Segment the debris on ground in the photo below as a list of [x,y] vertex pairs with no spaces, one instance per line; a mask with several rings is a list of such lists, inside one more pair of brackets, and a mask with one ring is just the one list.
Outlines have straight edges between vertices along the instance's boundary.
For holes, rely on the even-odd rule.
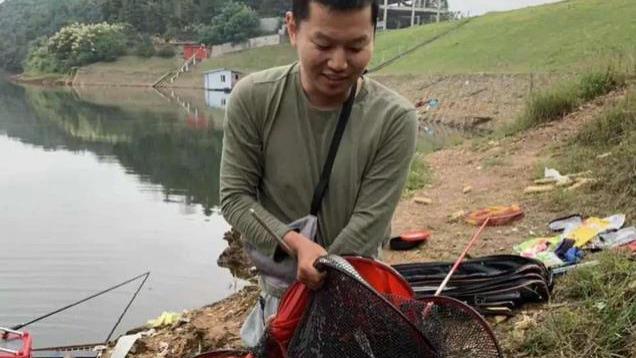
[[552,220],[548,225],[549,229],[560,234],[554,236],[534,238],[525,241],[513,247],[514,251],[522,256],[538,259],[549,267],[556,267],[580,263],[584,255],[584,250],[598,250],[626,245],[636,241],[636,230],[632,227],[621,230],[625,223],[625,215],[618,214],[603,218],[591,217],[584,219],[578,214],[574,214]]
[[465,221],[470,224],[477,226],[482,225],[487,218],[489,226],[503,225],[519,219],[524,216],[524,212],[519,205],[514,204],[509,206],[493,206],[480,209],[468,213],[465,217]]
[[413,201],[418,204],[429,205],[433,203],[432,199],[425,197],[420,196],[414,198]]
[[[242,344],[239,335],[240,326],[249,312],[256,303],[259,293],[258,286],[247,286],[229,297],[211,305],[184,313],[181,319],[181,324],[163,327],[144,332],[137,340],[126,357],[131,358],[154,358],[158,357],[173,358],[191,357],[201,352],[217,349],[229,349],[240,348]],[[102,356],[106,358],[112,358],[113,346]]]
[[[181,320],[183,314],[175,312],[168,312],[164,311],[160,316],[155,319],[149,320],[146,324],[146,328],[159,328],[167,326],[172,326]],[[184,313],[188,313],[185,310]]]
[[253,266],[249,257],[244,250],[241,235],[238,231],[233,228],[224,234],[223,239],[228,242],[228,246],[217,259],[217,265],[221,267],[228,268],[233,276],[244,279],[249,279],[254,277],[254,271]]
[[560,172],[554,169],[545,167],[544,172],[544,177],[533,181],[535,185],[527,186],[524,190],[524,194],[530,194],[541,193],[551,191],[557,188],[563,188],[567,191],[573,191],[585,185],[595,183],[596,179],[588,177],[591,173],[591,172],[574,173],[565,175],[560,174]]

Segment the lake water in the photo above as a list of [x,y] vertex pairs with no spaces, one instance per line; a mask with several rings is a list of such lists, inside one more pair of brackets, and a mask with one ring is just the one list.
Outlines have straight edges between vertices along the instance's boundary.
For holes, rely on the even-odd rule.
[[[244,283],[232,277],[228,270],[217,266],[216,259],[227,244],[221,239],[228,226],[218,212],[219,163],[222,141],[222,110],[207,107],[203,91],[181,94],[122,88],[68,90],[19,87],[0,81],[0,326],[11,326],[31,319],[150,270],[150,277],[118,329],[118,334],[166,311],[179,311],[215,302],[238,290]],[[136,288],[138,281],[28,327],[34,335],[36,347],[103,341]]]

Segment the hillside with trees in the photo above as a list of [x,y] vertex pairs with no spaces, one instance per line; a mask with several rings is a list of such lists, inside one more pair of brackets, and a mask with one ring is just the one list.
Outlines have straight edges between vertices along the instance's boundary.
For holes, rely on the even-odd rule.
[[[96,30],[87,25],[116,26],[126,39],[123,43],[124,53],[145,56],[150,56],[163,49],[156,44],[173,40],[203,41],[206,45],[232,41],[237,42],[259,33],[258,22],[259,17],[281,16],[287,7],[287,2],[280,0],[246,0],[242,1],[222,0],[15,0],[6,0],[0,4],[0,68],[10,72],[21,72],[26,64],[39,64],[36,68],[66,70],[70,67],[97,60],[101,61],[110,59],[113,54],[82,54],[75,60],[66,57],[68,53],[58,54],[49,43],[52,37],[62,36],[59,31],[66,27],[65,34],[73,33],[80,28]],[[65,62],[63,66],[53,63],[57,61]],[[118,46],[115,52],[121,52]]]

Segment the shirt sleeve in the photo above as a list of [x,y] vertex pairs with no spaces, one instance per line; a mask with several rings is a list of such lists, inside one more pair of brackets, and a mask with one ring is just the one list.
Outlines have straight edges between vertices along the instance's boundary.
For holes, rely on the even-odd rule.
[[363,176],[358,198],[354,207],[354,211],[348,223],[335,239],[328,249],[329,253],[336,254],[356,254],[374,256],[378,253],[378,249],[387,236],[393,214],[401,195],[409,171],[411,160],[416,148],[417,124],[417,118],[414,110],[409,110],[394,120],[388,128],[370,167]]
[[290,230],[288,226],[272,215],[257,202],[258,189],[263,173],[263,164],[262,153],[263,143],[260,122],[263,121],[255,116],[258,106],[254,102],[252,94],[254,83],[247,77],[237,83],[234,89],[227,106],[224,121],[224,131],[220,173],[220,190],[221,210],[226,221],[240,232],[252,244],[264,254],[272,256],[278,243],[250,214],[249,209],[254,209],[260,217],[280,239]]

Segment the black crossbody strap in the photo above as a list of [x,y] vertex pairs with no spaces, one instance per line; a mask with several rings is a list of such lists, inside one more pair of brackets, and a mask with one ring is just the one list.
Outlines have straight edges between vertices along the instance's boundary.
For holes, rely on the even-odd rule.
[[327,157],[322,170],[319,182],[314,191],[311,205],[310,214],[316,216],[320,209],[322,201],[327,189],[334,162],[342,137],[350,116],[357,89],[357,80],[356,80],[347,99],[342,108],[339,117],[336,129],[334,133]]

